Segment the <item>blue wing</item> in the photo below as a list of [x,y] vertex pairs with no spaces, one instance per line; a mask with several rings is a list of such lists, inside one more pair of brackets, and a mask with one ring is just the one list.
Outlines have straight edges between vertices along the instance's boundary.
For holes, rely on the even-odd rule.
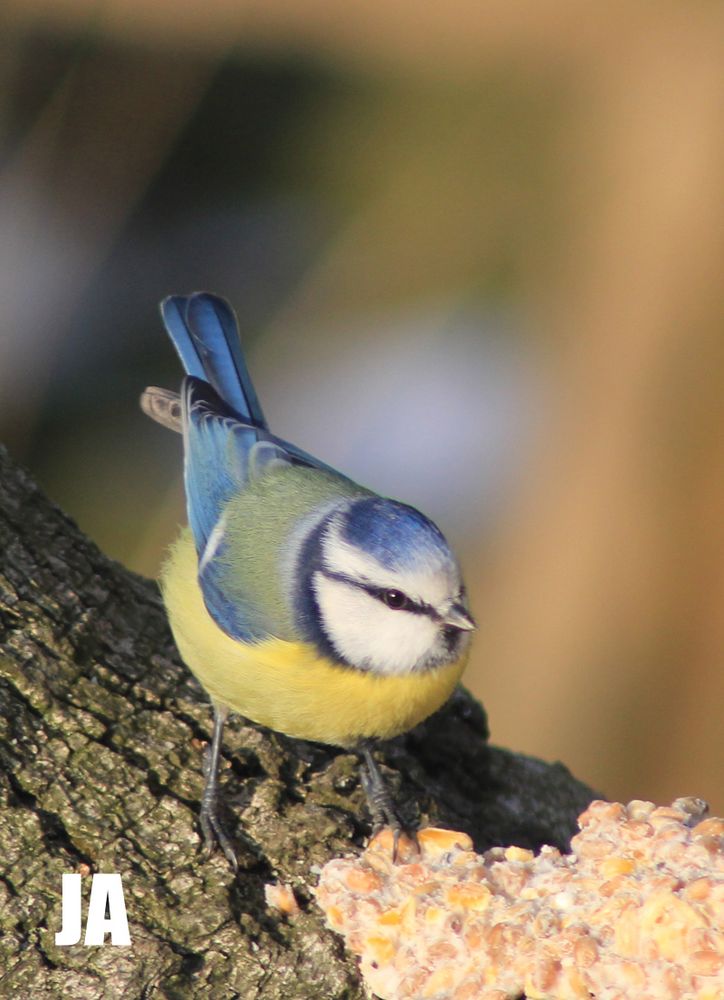
[[243,490],[249,480],[277,468],[294,464],[314,464],[287,450],[263,428],[242,422],[211,386],[195,376],[187,376],[182,384],[181,408],[184,443],[184,475],[188,517],[194,538],[199,561],[198,577],[207,609],[219,626],[232,637],[247,642],[256,641],[269,633],[267,623],[261,619],[257,609],[239,599],[238,594],[230,599],[225,583],[228,567],[223,563],[226,550],[224,508],[231,497]]
[[340,475],[303,451],[279,439],[263,428],[242,421],[209,384],[193,376],[187,376],[183,381],[181,395],[181,420],[184,439],[184,479],[188,515],[200,560],[204,557],[210,538],[228,500],[244,488],[250,477],[255,478],[276,467],[287,465],[307,465]]
[[189,521],[194,537],[198,554],[201,559],[226,502],[237,492],[243,489],[248,477],[249,457],[262,432],[260,428],[241,422],[210,385],[194,376],[187,376],[183,381],[181,397],[184,444],[184,479]]
[[209,612],[220,627],[234,638],[248,642],[261,638],[267,631],[252,608],[230,599],[225,590],[222,560],[225,552],[223,509],[228,500],[243,489],[250,475],[258,475],[271,460],[288,462],[282,451],[272,456],[267,449],[276,447],[265,440],[267,433],[262,428],[242,422],[209,384],[193,376],[187,376],[182,384],[181,403],[184,443],[184,476],[188,516],[199,559],[198,579]]
[[236,318],[230,306],[224,299],[210,293],[199,292],[186,296],[170,296],[161,303],[162,317],[187,374],[208,382],[236,416],[266,430],[267,424],[247,369],[241,348]]
[[[199,581],[208,611],[224,632],[242,641],[255,641],[268,633],[256,609],[240,601],[238,594],[231,600],[224,583],[224,508],[231,497],[243,490],[250,479],[283,465],[307,465],[335,472],[308,454],[271,434],[254,390],[241,349],[235,317],[227,302],[213,294],[200,292],[187,296],[170,296],[160,305],[164,322],[187,374],[181,386],[180,425],[184,439],[184,477],[188,516],[199,560]],[[166,393],[166,403],[174,410],[173,394]],[[178,427],[176,411],[166,426]]]

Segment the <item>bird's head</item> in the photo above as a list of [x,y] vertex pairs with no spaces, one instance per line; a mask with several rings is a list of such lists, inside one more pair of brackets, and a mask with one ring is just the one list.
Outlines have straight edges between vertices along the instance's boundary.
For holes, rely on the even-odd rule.
[[468,610],[458,564],[439,528],[420,512],[402,503],[378,497],[361,497],[342,510],[331,513],[318,528],[313,564],[309,566],[305,582],[322,646],[339,660],[357,668],[388,675],[400,675],[447,664],[459,659],[468,644],[470,633],[476,626]]

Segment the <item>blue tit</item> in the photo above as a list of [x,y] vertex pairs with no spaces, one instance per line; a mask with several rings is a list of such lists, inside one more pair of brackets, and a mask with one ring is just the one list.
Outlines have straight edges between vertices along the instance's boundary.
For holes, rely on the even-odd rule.
[[233,867],[236,856],[217,816],[217,775],[223,725],[229,710],[288,736],[357,750],[364,760],[363,781],[376,825],[389,822],[398,838],[402,826],[370,750],[374,743],[406,732],[439,708],[449,698],[465,667],[473,623],[458,563],[439,528],[417,509],[364,488],[270,431],[242,356],[235,315],[225,300],[204,292],[166,298],[161,305],[162,318],[186,372],[179,394],[150,386],[140,401],[146,414],[183,435],[185,489],[189,527],[182,530],[161,571],[161,589],[175,641],[183,659],[213,700],[215,721],[200,816],[203,835],[210,849],[217,840]]

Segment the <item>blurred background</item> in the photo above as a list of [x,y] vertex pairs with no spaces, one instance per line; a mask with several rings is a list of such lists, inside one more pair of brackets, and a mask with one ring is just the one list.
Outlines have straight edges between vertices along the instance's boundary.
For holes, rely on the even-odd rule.
[[204,5],[177,0],[4,0],[0,22],[0,439],[108,554],[151,577],[183,518],[179,440],[141,417],[136,398],[148,382],[176,387],[180,371],[156,313],[160,297],[201,288],[223,293],[235,304],[257,389],[274,430],[374,488],[412,503],[436,518],[461,555],[480,628],[466,682],[488,709],[494,742],[565,764],[609,797],[669,800],[684,793],[702,796],[724,812],[724,198],[724,7],[718,4],[452,2],[443,4],[207,0]]

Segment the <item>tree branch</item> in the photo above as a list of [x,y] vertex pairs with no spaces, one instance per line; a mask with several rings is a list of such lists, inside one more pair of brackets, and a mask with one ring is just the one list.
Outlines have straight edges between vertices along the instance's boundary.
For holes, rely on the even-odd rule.
[[[198,835],[203,749],[210,735],[211,713],[207,700],[174,651],[157,587],[106,558],[0,449],[0,927],[0,991],[1,995],[84,998],[165,997],[363,998],[355,962],[325,923],[311,896],[316,867],[335,855],[360,849],[370,830],[354,756],[288,739],[232,716],[226,729],[222,782],[228,828],[235,838],[241,868],[236,880],[221,853],[206,860]],[[445,709],[411,733],[389,745],[380,756],[408,819],[468,831],[479,850],[497,844],[566,846],[578,815],[594,795],[563,768],[487,746],[484,710],[462,690]],[[61,927],[61,874],[121,872],[132,941],[131,947],[56,947],[55,934]],[[266,905],[263,886],[275,879],[293,886],[302,913],[289,919]],[[90,879],[83,879],[86,900]]]

